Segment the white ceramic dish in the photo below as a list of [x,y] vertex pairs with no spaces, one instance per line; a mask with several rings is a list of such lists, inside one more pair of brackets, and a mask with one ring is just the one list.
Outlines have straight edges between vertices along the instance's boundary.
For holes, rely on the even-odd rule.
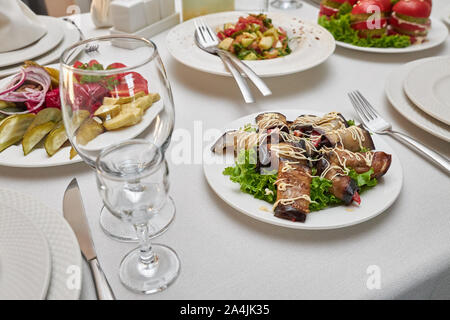
[[52,50],[54,48],[60,43],[64,36],[63,28],[62,26],[63,22],[57,18],[44,16],[39,16],[39,18],[45,25],[47,29],[47,33],[43,37],[33,44],[24,48],[17,50],[8,52],[0,53],[0,67],[4,67],[14,65],[22,62],[28,60],[30,60]]
[[[314,230],[333,229],[345,227],[361,223],[375,217],[387,209],[396,199],[401,191],[403,178],[402,167],[399,159],[392,148],[377,135],[372,136],[377,149],[392,155],[392,164],[387,174],[379,180],[378,185],[360,196],[362,201],[360,206],[340,206],[328,208],[317,212],[313,212],[308,215],[305,223],[295,222],[278,218],[273,215],[272,205],[264,201],[256,199],[251,195],[241,192],[239,184],[231,182],[228,177],[222,174],[224,168],[233,164],[233,159],[228,159],[227,163],[223,163],[221,155],[214,154],[207,149],[204,156],[204,173],[208,182],[217,195],[233,208],[255,219],[271,224],[289,228]],[[258,113],[238,119],[227,125],[223,132],[241,127],[248,123],[255,123],[254,119]],[[322,115],[314,110],[275,110],[287,116],[287,120],[293,120],[301,114]]]
[[5,206],[0,206],[0,300],[36,300],[45,299],[49,285],[51,273],[51,256],[49,247],[46,239],[42,232],[34,225],[30,219],[17,210],[11,209]]
[[80,287],[76,287],[76,281],[70,281],[71,276],[81,276],[82,268],[82,262],[80,250],[77,240],[72,230],[60,213],[43,205],[40,201],[21,193],[15,191],[0,189],[0,203],[7,204],[6,207],[13,208],[27,216],[33,223],[45,236],[49,245],[52,259],[52,267],[50,283],[47,294],[46,299],[51,300],[74,300],[79,299],[80,291]]
[[411,101],[424,112],[450,126],[450,56],[445,57],[438,57],[425,61],[412,68],[409,72],[404,82],[404,88],[405,92]]
[[432,26],[429,32],[427,37],[427,41],[421,44],[414,45],[404,48],[382,48],[362,47],[339,41],[335,41],[338,46],[359,51],[374,53],[407,53],[421,51],[429,49],[437,46],[443,43],[447,39],[448,35],[448,29],[441,21],[437,19],[431,18],[432,23],[431,26]]
[[[33,62],[34,61],[41,65],[47,65],[53,63],[59,59],[63,51],[68,47],[80,40],[80,36],[79,33],[72,24],[62,21],[61,27],[64,33],[64,39],[52,50],[40,56],[33,58]],[[21,66],[24,61],[20,61],[17,65],[1,68],[0,69],[0,78],[8,76],[19,72]]]
[[407,119],[422,129],[435,136],[448,142],[450,142],[450,126],[447,125],[433,118],[421,110],[410,101],[403,90],[403,83],[410,70],[425,61],[435,59],[433,58],[427,58],[425,59],[417,60],[403,65],[394,69],[389,75],[385,84],[385,93],[392,106]]
[[[278,76],[300,72],[309,69],[322,63],[330,57],[335,49],[335,42],[333,37],[327,30],[313,22],[307,22],[286,14],[278,12],[271,12],[267,14],[272,20],[275,26],[284,28],[287,32],[289,38],[302,36],[300,39],[294,39],[290,41],[290,45],[292,53],[284,57],[274,59],[257,61],[245,61],[260,77],[271,77]],[[166,40],[169,51],[176,60],[188,66],[201,71],[224,76],[231,76],[220,59],[216,56],[207,53],[198,48],[194,41],[194,32],[195,28],[193,18],[173,28],[169,33]],[[239,17],[244,14],[241,12],[225,12],[207,15],[202,17],[207,24],[214,30],[218,27],[222,27],[226,23],[237,21]]]

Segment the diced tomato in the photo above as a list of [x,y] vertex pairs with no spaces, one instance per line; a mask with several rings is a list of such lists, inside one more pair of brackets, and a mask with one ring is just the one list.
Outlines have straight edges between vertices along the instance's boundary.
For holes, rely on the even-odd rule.
[[220,40],[224,40],[226,36],[225,35],[222,31],[221,31],[217,33],[217,35]]
[[132,96],[138,92],[143,91],[148,95],[148,83],[146,79],[140,74],[136,72],[130,72],[118,75],[119,84],[115,85],[114,89],[110,91],[111,96],[116,97],[121,97]]
[[93,67],[92,66],[100,64],[97,60],[93,59],[89,61],[88,64],[89,67]]
[[128,67],[124,64],[120,63],[112,63],[114,64],[110,64],[107,68],[107,70],[122,68]]
[[311,135],[311,141],[316,148],[320,142],[321,138],[321,134],[317,133],[319,132],[313,131]]
[[352,200],[358,204],[359,206],[361,203],[361,199],[359,193],[356,191],[353,196]]
[[227,28],[229,29],[225,29],[224,32],[225,36],[227,37],[231,37],[232,34],[236,32],[235,29],[231,28]]
[[84,65],[83,64],[83,63],[77,60],[73,65],[74,68],[79,68]]
[[295,130],[294,133],[295,136],[300,137],[302,134],[300,130]]

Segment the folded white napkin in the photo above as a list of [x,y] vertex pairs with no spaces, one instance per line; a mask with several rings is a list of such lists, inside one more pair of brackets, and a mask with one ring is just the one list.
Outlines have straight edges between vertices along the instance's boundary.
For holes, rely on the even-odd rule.
[[16,50],[27,46],[43,37],[47,32],[45,25],[43,25],[39,19],[21,0],[0,0],[0,52],[6,52]]

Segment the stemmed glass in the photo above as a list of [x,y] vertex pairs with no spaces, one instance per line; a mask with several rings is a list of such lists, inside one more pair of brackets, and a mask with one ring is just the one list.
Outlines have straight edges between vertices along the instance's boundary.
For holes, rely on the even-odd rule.
[[276,0],[272,2],[271,1],[271,6],[278,9],[282,9],[286,10],[297,9],[301,7],[302,7],[302,2],[301,4],[300,0]]
[[[128,35],[100,37],[86,40],[75,44],[64,51],[61,57],[60,90],[64,126],[68,137],[73,147],[70,155],[77,153],[89,165],[94,168],[96,159],[102,150],[116,144],[135,138],[145,139],[153,143],[165,151],[169,145],[174,125],[175,114],[171,89],[164,67],[155,44],[148,40]],[[103,230],[113,238],[124,241],[137,241],[135,230],[130,226],[124,224],[104,207],[101,212],[100,221]],[[154,227],[148,237],[154,237],[165,231],[173,220],[175,215],[175,205],[169,197],[165,207],[152,217]]]
[[169,188],[167,164],[164,159],[164,155],[158,147],[152,143],[145,140],[131,140],[108,148],[101,152],[96,161],[97,175],[97,185],[105,205],[115,216],[133,226],[139,239],[140,246],[129,253],[122,260],[119,273],[121,281],[125,286],[134,291],[148,294],[163,290],[177,278],[180,270],[180,262],[175,252],[169,247],[159,244],[151,244],[149,238],[149,230],[152,226],[151,217],[159,212],[165,205]]

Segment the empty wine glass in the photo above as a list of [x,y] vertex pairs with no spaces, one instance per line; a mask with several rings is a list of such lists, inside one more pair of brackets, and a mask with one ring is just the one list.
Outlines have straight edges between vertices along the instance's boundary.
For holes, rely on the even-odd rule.
[[271,6],[278,9],[290,10],[294,9],[298,9],[303,6],[300,0],[276,0],[272,2],[271,1]]
[[167,166],[160,148],[154,144],[145,140],[131,140],[108,148],[101,152],[96,162],[97,174],[97,184],[104,203],[111,213],[121,220],[133,226],[140,242],[140,246],[129,253],[122,260],[119,273],[122,283],[132,291],[148,294],[164,290],[177,278],[180,270],[180,261],[175,251],[165,245],[157,244],[151,244],[148,235],[152,227],[151,218],[166,206],[169,187]]
[[[100,152],[109,146],[135,138],[142,138],[154,143],[165,151],[169,144],[173,130],[175,115],[171,88],[161,59],[155,44],[149,40],[128,35],[98,37],[79,42],[64,50],[61,58],[60,87],[63,121],[60,132],[64,135],[64,129],[73,147],[71,156],[76,153],[91,167],[95,167],[95,161]],[[125,225],[103,207],[100,216],[100,224],[105,233],[118,240],[127,241],[137,241],[136,233],[132,227]],[[175,215],[175,207],[169,198],[169,205],[152,218],[154,227],[149,236],[154,237],[165,231],[173,220]]]

